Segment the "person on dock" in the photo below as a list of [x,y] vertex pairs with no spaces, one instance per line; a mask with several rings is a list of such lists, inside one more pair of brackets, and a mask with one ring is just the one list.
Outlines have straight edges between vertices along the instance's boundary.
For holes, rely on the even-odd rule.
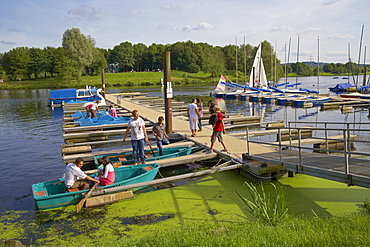
[[209,102],[208,100],[208,103],[209,113],[212,114],[214,113],[214,109],[215,105],[211,99]]
[[225,143],[223,142],[223,138],[222,134],[226,134],[225,128],[224,127],[223,116],[221,112],[219,107],[214,107],[214,108],[216,116],[216,122],[214,126],[213,127],[213,132],[211,137],[211,141],[210,152],[214,152],[213,151],[214,144],[216,140],[216,137],[221,144],[222,144],[223,148],[224,149],[220,151],[227,152],[227,149]]
[[86,104],[85,103],[86,111],[86,118],[91,117],[97,117],[96,113],[99,109],[98,110],[98,105],[100,102],[100,100],[95,101],[97,102],[93,102]]
[[191,103],[187,106],[187,115],[189,119],[191,134],[192,132],[191,136],[194,137],[196,136],[197,124],[198,120],[200,117],[200,116],[197,105],[197,100],[194,98]]
[[112,106],[114,105],[111,105],[109,111],[110,116],[114,117],[118,117],[117,112],[116,114],[116,109]]
[[115,179],[115,176],[114,169],[113,165],[109,159],[108,156],[103,156],[102,158],[98,158],[97,161],[99,166],[98,167],[98,171],[100,171],[98,176],[93,179],[99,180],[101,186],[109,185],[114,183]]
[[90,182],[91,181],[96,182],[94,183],[99,183],[99,180],[95,179],[92,178],[86,175],[81,169],[83,167],[83,163],[84,163],[82,158],[77,158],[74,163],[69,163],[66,167],[64,171],[65,179],[64,183],[67,188],[72,189],[78,188],[82,190],[85,190],[89,188]]
[[166,145],[170,144],[169,140],[167,139],[169,138],[165,130],[164,118],[161,116],[159,117],[158,118],[158,122],[153,125],[152,131],[154,136],[155,136],[157,144],[157,148],[158,146],[160,156],[162,156],[164,154],[162,144]]
[[144,142],[148,142],[147,132],[146,132],[144,120],[140,117],[139,118],[139,114],[138,110],[134,110],[132,113],[133,119],[132,119],[128,122],[128,126],[125,133],[123,140],[124,143],[128,134],[131,130],[131,143],[133,150],[134,161],[134,165],[137,165],[140,157],[140,161],[144,164],[146,163],[145,155],[144,154]]
[[198,128],[198,132],[202,131],[202,125],[201,121],[203,116],[203,105],[201,101],[201,98],[196,98],[197,102],[198,111],[200,116],[198,119],[198,124],[197,122]]
[[213,128],[216,122],[216,117],[214,109],[215,105],[211,99],[209,102],[208,100],[208,106],[210,115],[209,122],[208,122],[212,127]]

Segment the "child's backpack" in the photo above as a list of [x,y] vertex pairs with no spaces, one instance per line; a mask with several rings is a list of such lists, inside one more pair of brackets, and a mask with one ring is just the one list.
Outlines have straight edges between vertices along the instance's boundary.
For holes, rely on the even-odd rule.
[[209,119],[209,124],[213,126],[214,125],[216,124],[217,116],[216,115],[218,114],[213,114],[215,115],[211,115]]

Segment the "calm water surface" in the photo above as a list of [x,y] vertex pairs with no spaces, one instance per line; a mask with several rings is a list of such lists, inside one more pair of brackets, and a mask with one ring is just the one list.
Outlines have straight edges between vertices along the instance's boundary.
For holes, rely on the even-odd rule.
[[[50,180],[60,177],[63,169],[61,151],[61,144],[64,144],[62,136],[62,122],[63,114],[61,109],[57,108],[53,111],[47,106],[49,90],[38,89],[40,90],[6,90],[0,91],[0,154],[2,158],[1,167],[3,174],[0,184],[0,212],[11,210],[21,210],[32,211],[36,209],[31,193],[31,185],[37,182]],[[359,111],[347,114],[341,114],[340,110],[320,112],[319,108],[299,109],[294,109],[290,107],[281,107],[273,105],[249,104],[250,102],[224,101],[228,113],[236,113],[248,116],[253,112],[263,115],[265,121],[283,120],[288,121],[334,121],[344,123],[370,123],[367,111]],[[210,99],[209,92],[214,89],[215,85],[210,86],[174,87],[174,100],[189,102],[192,97],[199,96],[205,101]],[[162,96],[163,92],[158,88],[144,88],[128,89],[120,89],[108,90],[108,93],[127,91],[138,91],[146,93],[150,96]],[[328,88],[345,81],[341,80],[334,80],[330,77],[320,77],[320,93],[328,93]],[[300,78],[304,88],[316,89],[317,78]],[[370,136],[360,134],[359,138],[370,141]],[[363,151],[368,151],[369,147],[365,145],[358,147]],[[358,124],[358,128],[364,127]]]

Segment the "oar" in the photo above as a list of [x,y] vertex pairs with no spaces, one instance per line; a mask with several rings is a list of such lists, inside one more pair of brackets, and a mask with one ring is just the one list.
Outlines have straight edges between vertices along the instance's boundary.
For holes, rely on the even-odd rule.
[[60,181],[55,183],[52,185],[56,185],[64,182],[65,181]]
[[76,206],[76,211],[79,212],[83,206],[85,202],[91,194],[96,188],[98,184],[99,183],[95,183],[93,187],[90,190],[85,196]]
[[151,150],[153,157],[155,156],[153,149],[150,143],[150,141],[147,142]]

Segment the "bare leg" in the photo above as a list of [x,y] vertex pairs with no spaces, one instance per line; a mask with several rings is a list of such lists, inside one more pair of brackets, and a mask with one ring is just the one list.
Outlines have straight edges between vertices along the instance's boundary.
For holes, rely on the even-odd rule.
[[222,143],[221,141],[222,147],[223,145],[224,150],[227,150],[226,146],[223,141]]

